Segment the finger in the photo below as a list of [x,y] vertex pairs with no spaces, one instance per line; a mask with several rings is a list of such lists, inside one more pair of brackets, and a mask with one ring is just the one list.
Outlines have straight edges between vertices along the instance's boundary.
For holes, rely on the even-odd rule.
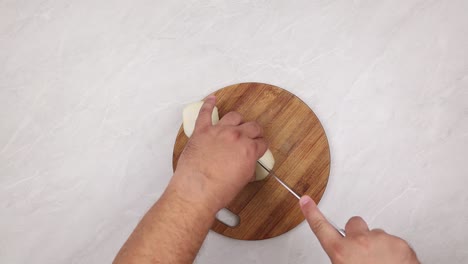
[[301,197],[300,202],[301,209],[310,227],[317,237],[323,248],[328,255],[333,255],[334,245],[339,242],[340,242],[342,237],[340,235],[330,223],[326,219],[318,208],[313,200],[309,196],[305,195]]
[[203,104],[199,112],[199,114],[195,124],[195,129],[198,129],[210,126],[212,125],[212,113],[215,106],[216,98],[214,95],[210,95],[205,99]]
[[383,234],[387,234],[383,229],[377,228],[376,229],[372,229],[371,231],[372,233]]
[[268,148],[268,143],[262,138],[255,138],[257,139],[253,139],[256,145],[256,148],[257,160],[261,158],[264,155]]
[[254,139],[258,138],[263,136],[263,130],[261,126],[256,122],[248,122],[241,125],[240,126],[241,132],[248,137]]
[[348,236],[352,236],[364,234],[370,231],[367,224],[361,217],[357,216],[354,217],[350,218],[345,227],[346,235]]
[[242,123],[243,119],[242,115],[241,115],[238,113],[233,111],[228,113],[222,117],[218,124],[236,126]]

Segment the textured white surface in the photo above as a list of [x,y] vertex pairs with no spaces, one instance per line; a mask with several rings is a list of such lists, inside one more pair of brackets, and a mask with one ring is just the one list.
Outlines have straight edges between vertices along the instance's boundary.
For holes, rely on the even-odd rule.
[[[109,263],[139,219],[162,192],[171,175],[172,148],[184,104],[200,99],[217,88],[234,83],[249,81],[267,82],[290,90],[311,106],[322,121],[330,141],[332,157],[331,178],[320,208],[342,226],[352,215],[362,215],[374,227],[382,227],[409,240],[424,263],[467,263],[468,186],[468,1],[442,1],[389,0],[385,1],[190,1],[106,0],[34,1],[0,0],[0,263]],[[302,224],[291,232],[275,239],[254,242],[236,241],[211,233],[200,253],[197,263],[328,263],[327,259],[306,225]]]

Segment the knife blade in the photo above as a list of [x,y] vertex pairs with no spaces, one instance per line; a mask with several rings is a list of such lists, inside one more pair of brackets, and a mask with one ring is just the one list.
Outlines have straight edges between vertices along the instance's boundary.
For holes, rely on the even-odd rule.
[[285,183],[279,178],[276,175],[273,171],[265,166],[261,161],[257,161],[259,165],[263,168],[272,176],[285,188],[294,196],[298,199],[300,199],[301,196],[300,196],[295,192]]
[[[294,196],[299,200],[300,200],[301,196],[299,195],[294,191],[284,182],[277,176],[273,170],[266,167],[262,162],[258,160],[257,163],[264,169],[278,182]],[[325,217],[330,224],[334,227],[341,236],[345,237],[346,235],[345,230],[341,228],[339,228],[336,224]]]

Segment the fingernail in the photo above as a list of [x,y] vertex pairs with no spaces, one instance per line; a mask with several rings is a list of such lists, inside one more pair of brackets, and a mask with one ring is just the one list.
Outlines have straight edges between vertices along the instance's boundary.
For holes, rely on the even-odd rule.
[[301,197],[299,202],[301,207],[304,206],[312,201],[312,200],[309,196],[305,195]]

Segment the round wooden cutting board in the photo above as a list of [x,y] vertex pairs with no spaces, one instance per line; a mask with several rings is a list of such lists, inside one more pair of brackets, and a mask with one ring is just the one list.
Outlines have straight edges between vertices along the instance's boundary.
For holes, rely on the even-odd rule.
[[[310,196],[318,203],[324,193],[328,180],[330,168],[330,154],[328,142],[322,125],[312,110],[301,100],[290,92],[272,85],[260,83],[240,83],[223,88],[215,92],[220,118],[230,111],[237,111],[243,115],[246,122],[256,120],[264,129],[264,135],[275,158],[274,170],[278,176],[297,193],[301,195],[306,194]],[[212,227],[215,232],[232,238],[246,240],[260,240],[278,236],[292,229],[304,220],[297,199],[292,195],[273,178],[269,177],[262,181],[249,183],[243,190],[226,208],[239,216],[240,221],[238,225],[234,227],[228,226],[217,220]],[[178,159],[188,139],[185,135],[181,126],[176,139],[173,154],[173,168],[176,168]]]

